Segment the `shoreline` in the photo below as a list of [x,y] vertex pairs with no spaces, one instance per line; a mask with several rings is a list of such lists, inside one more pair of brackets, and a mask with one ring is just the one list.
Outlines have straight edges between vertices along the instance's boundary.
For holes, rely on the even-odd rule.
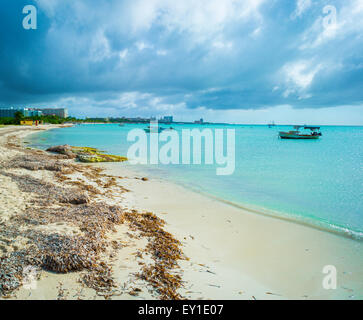
[[[335,225],[328,222],[318,223],[318,221],[311,218],[303,217],[299,217],[295,215],[283,212],[264,208],[260,206],[255,206],[244,204],[240,204],[230,201],[224,199],[220,197],[214,196],[200,190],[192,189],[191,187],[184,185],[180,183],[170,181],[170,183],[179,185],[185,189],[188,189],[203,196],[220,202],[225,204],[251,213],[281,220],[293,223],[336,235],[345,238],[360,242],[363,241],[363,233],[359,231],[348,229],[343,226]],[[160,178],[162,180],[167,181],[166,179]]]
[[[361,244],[353,240],[287,221],[257,214],[236,208],[166,181],[152,177],[147,181],[140,180],[140,174],[117,163],[92,165],[96,167],[102,167],[111,176],[124,176],[118,183],[123,187],[131,191],[114,200],[129,208],[143,212],[151,211],[167,222],[165,228],[182,242],[182,246],[189,261],[180,260],[185,288],[180,290],[187,299],[271,299],[362,298],[363,288],[359,285],[363,253]],[[339,290],[324,290],[321,285],[323,277],[322,271],[323,265],[336,265],[339,273]],[[58,276],[48,276],[48,281],[40,280],[44,287],[44,293]],[[61,277],[63,281],[70,281],[74,274]],[[27,290],[19,295],[26,297]],[[129,253],[124,253],[123,258],[129,257]],[[33,292],[33,298],[38,296]],[[136,269],[135,263],[131,268]]]
[[128,165],[128,169],[136,173],[143,172],[144,175],[151,176],[157,179],[160,178],[167,182],[181,186],[187,190],[191,190],[195,192],[211,199],[217,200],[227,205],[238,208],[244,211],[248,211],[252,213],[274,218],[295,223],[301,225],[316,229],[317,230],[334,234],[346,238],[362,242],[363,240],[363,231],[349,228],[343,225],[335,224],[325,220],[319,220],[309,216],[306,211],[304,214],[295,214],[263,207],[263,206],[256,204],[239,203],[234,201],[226,200],[221,197],[212,194],[179,181],[174,181],[171,179],[166,179],[155,174],[149,172],[148,168],[144,168],[141,166],[135,166],[134,168]]
[[363,231],[352,230],[340,225],[332,224],[326,221],[320,221],[312,218],[291,214],[262,207],[257,205],[241,204],[218,197],[178,181],[174,181],[161,177],[156,174],[151,174],[146,170],[139,167],[135,168],[128,166],[125,168],[135,174],[141,174],[148,177],[152,177],[154,179],[160,180],[170,184],[179,186],[186,190],[196,193],[204,197],[220,202],[224,204],[250,213],[293,223],[315,229],[316,230],[329,233],[338,236],[360,242],[363,241]]

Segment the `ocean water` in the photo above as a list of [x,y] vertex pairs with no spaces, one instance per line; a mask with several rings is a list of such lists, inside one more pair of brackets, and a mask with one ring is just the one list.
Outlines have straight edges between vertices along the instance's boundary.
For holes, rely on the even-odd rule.
[[[278,140],[278,131],[290,129],[281,125],[273,128],[254,125],[172,125],[178,132],[186,128],[235,129],[236,139],[236,167],[233,175],[225,176],[216,176],[216,165],[136,165],[135,169],[178,183],[208,195],[241,207],[253,209],[265,214],[269,214],[302,222],[347,235],[362,240],[363,236],[363,127],[322,126],[323,137],[318,140]],[[78,146],[92,146],[113,154],[125,155],[133,142],[127,142],[127,135],[130,130],[136,128],[145,128],[146,125],[129,124],[121,127],[116,124],[90,124],[36,133],[26,139],[33,145],[44,149],[51,145],[68,144]]]

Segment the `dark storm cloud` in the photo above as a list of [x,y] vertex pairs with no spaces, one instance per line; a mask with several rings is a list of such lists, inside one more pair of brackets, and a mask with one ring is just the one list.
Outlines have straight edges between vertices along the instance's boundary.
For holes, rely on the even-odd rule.
[[[77,1],[40,0],[36,1],[7,0],[1,2],[0,21],[0,104],[58,104],[64,101],[69,105],[85,110],[89,107],[96,109],[148,108],[148,112],[162,104],[165,108],[184,104],[186,108],[231,109],[257,109],[269,106],[288,104],[298,108],[305,107],[320,107],[361,104],[363,99],[363,59],[362,54],[363,6],[361,0],[341,1],[245,1],[185,1],[177,3],[168,0],[102,1],[81,0]],[[25,30],[22,26],[22,8],[30,3],[38,8],[38,30]],[[323,8],[327,5],[334,5],[337,10],[337,25],[333,28],[325,28]]]

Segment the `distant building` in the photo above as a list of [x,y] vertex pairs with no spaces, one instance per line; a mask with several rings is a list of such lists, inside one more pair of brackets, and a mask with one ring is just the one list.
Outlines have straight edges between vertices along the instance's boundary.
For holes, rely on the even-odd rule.
[[132,123],[149,123],[150,121],[154,121],[157,119],[153,117],[149,118],[144,118],[138,117],[136,118],[123,118],[124,123],[125,122]]
[[34,109],[33,108],[13,107],[9,107],[7,108],[0,108],[0,117],[15,117],[15,113],[20,112],[26,117],[41,116],[42,114],[42,112]]
[[8,107],[4,108],[0,108],[0,117],[15,117],[15,113],[17,112],[21,112],[24,116],[25,117],[34,117],[44,115],[53,115],[57,116],[61,118],[67,118],[68,116],[68,110],[65,108],[47,108],[41,109],[37,108],[11,107]]
[[33,117],[42,116],[43,114],[43,112],[39,110],[32,109],[26,108],[23,113],[25,117]]
[[0,108],[0,117],[15,117],[15,113],[18,112],[25,113],[25,108],[9,107],[7,108]]
[[173,121],[173,116],[165,116],[158,122],[167,123],[172,123]]
[[51,116],[57,116],[61,118],[68,118],[68,109],[64,108],[44,108],[40,109],[35,109],[42,112],[44,114],[42,115]]

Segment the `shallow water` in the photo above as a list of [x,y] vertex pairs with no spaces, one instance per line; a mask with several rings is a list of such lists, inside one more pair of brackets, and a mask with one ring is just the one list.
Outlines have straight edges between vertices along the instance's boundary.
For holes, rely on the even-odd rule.
[[[363,127],[322,127],[323,137],[317,141],[282,140],[278,139],[278,131],[290,129],[281,125],[270,129],[266,126],[238,125],[172,125],[178,131],[187,128],[236,129],[236,168],[234,174],[229,176],[216,176],[216,165],[153,165],[135,166],[149,173],[190,187],[196,190],[240,206],[256,208],[262,208],[272,214],[279,215],[347,234],[356,238],[363,239]],[[96,125],[82,125],[36,133],[28,138],[33,146],[45,148],[51,145],[66,144],[81,146],[93,146],[114,154],[125,155],[132,142],[127,142],[127,135],[130,130],[136,128],[143,128],[147,126],[131,124],[123,126],[98,124]]]

